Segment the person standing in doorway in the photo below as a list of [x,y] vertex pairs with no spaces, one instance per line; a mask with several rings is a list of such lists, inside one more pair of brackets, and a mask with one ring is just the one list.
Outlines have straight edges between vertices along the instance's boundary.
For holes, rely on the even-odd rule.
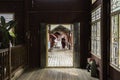
[[64,49],[65,49],[66,44],[65,39],[66,38],[62,38],[61,42],[63,50]]

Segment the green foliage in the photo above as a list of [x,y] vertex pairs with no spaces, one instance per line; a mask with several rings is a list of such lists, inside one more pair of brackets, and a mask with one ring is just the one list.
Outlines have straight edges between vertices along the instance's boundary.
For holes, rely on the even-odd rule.
[[2,34],[2,38],[1,36],[2,40],[1,38],[2,45],[1,43],[2,48],[7,48],[9,45],[9,41],[16,37],[15,33],[11,31],[10,30],[14,27],[16,26],[17,22],[13,20],[10,21],[6,23],[6,21],[4,17],[2,15],[0,18],[1,23],[0,26],[0,34]]

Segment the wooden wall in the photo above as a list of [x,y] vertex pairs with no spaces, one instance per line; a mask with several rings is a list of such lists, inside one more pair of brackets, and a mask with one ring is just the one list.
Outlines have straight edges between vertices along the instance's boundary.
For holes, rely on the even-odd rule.
[[[91,56],[94,60],[95,58],[96,63],[98,66],[99,72],[99,76],[100,80],[102,80],[102,76],[103,78],[102,73],[102,59],[92,54],[91,55]],[[92,14],[92,10],[93,10],[99,6],[100,4],[101,6],[101,0],[97,0],[96,2],[92,4],[91,9],[92,7],[91,12]],[[101,55],[102,55],[102,54],[101,53]]]
[[[88,47],[90,44],[90,25],[91,21],[90,16],[90,12],[100,4],[101,4],[101,1],[106,1],[104,0],[97,0],[91,7],[90,4],[90,0],[56,0],[58,1],[52,0],[33,0],[33,3],[32,0],[0,0],[0,13],[15,13],[15,18],[18,22],[18,26],[16,27],[16,31],[18,39],[17,44],[20,44],[25,42],[25,30],[26,32],[30,31],[31,35],[31,39],[26,40],[29,47],[29,65],[32,66],[37,67],[35,66],[40,66],[40,53],[41,50],[40,45],[41,38],[40,40],[41,35],[39,33],[40,27],[40,23],[52,24],[52,23],[56,24],[61,23],[75,23],[80,22],[81,25],[80,30],[80,46],[82,46],[78,49],[80,49],[81,59],[80,57],[81,68],[85,68],[86,64],[86,62],[90,48]],[[109,71],[109,75],[107,75],[111,80],[115,80],[119,79],[120,72],[111,67],[110,66],[108,73]],[[100,69],[102,69],[101,62],[102,64],[101,60],[93,55],[92,56],[100,66]],[[100,77],[104,77],[101,75],[100,75]],[[32,46],[32,47],[29,46],[33,45]],[[106,56],[109,57],[109,56],[110,55]],[[102,60],[104,61],[106,59]],[[102,72],[100,72],[101,73],[102,75]],[[107,35],[106,37],[108,37]],[[103,47],[105,47],[104,45]],[[104,56],[102,57],[104,58]]]
[[[17,70],[19,74],[20,72],[21,71],[18,71],[22,69],[22,71],[24,67],[27,66],[28,60],[27,61],[28,57],[27,57],[28,55],[25,46],[17,46],[25,43],[25,25],[24,27],[25,23],[25,18],[23,17],[25,17],[24,13],[25,15],[24,6],[24,0],[0,0],[0,13],[14,13],[15,16],[14,17],[17,22],[17,27],[15,27],[15,32],[17,35],[17,37],[15,43],[15,47],[12,48],[12,74],[11,72],[12,77],[16,78],[14,77],[18,76],[17,74],[16,76]],[[22,66],[23,65],[25,66]]]
[[[90,0],[85,1],[83,0],[56,0],[58,1],[53,0],[49,1],[50,0],[33,0],[33,4],[32,5],[31,0],[26,0],[25,4],[26,6],[25,11],[27,18],[26,17],[27,26],[26,26],[28,31],[32,29],[33,30],[35,29],[33,28],[37,28],[37,30],[38,31],[30,31],[33,34],[37,34],[33,36],[36,37],[39,35],[39,37],[43,36],[36,33],[39,32],[40,23],[53,24],[60,24],[58,23],[65,24],[72,24],[81,22],[80,23],[80,27],[81,35],[78,36],[81,36],[80,41],[79,40],[81,46],[80,51],[81,57],[80,62],[81,60],[81,68],[85,68],[86,66],[87,59],[88,53],[88,47],[90,31]],[[31,47],[30,52],[30,65],[33,66],[40,66],[40,54],[41,48],[37,48],[42,44],[38,45],[39,43],[38,39],[33,39],[35,40],[31,43],[29,44],[38,44],[32,49]],[[42,40],[41,38],[40,41]]]
[[90,34],[91,36],[90,29],[90,23],[89,14],[88,17],[87,17],[89,21],[86,21],[80,22],[80,64],[81,68],[86,68],[87,60],[88,56],[89,58],[89,54],[90,48],[88,47],[90,44]]
[[120,79],[120,71],[118,71],[112,67],[110,65],[110,72],[109,70],[110,74],[109,80],[116,80]]
[[101,17],[102,15],[101,20],[101,34],[102,32],[101,36],[102,44],[101,42],[102,46],[101,49],[102,47],[101,59],[98,58],[93,55],[92,54],[92,58],[94,58],[99,66],[100,68],[100,80],[118,80],[120,78],[119,75],[120,77],[120,72],[115,69],[111,66],[110,65],[110,10],[109,12],[110,6],[110,2],[105,0],[99,0],[92,5],[92,10],[94,9],[99,5],[103,6],[102,7],[102,10]]
[[86,20],[87,16],[86,18],[87,14],[89,14],[90,6],[89,8],[90,2],[89,0],[85,1],[77,0],[69,0],[71,1],[67,0],[66,1],[62,0],[63,1],[59,0],[55,1],[56,0],[50,0],[52,1],[47,0],[43,1],[45,0],[33,0],[33,5],[30,5],[32,3],[29,1],[28,0],[27,4],[29,3],[29,10],[27,7],[28,11],[29,15],[30,13],[30,22],[34,21],[32,20],[35,19],[35,21],[50,23],[70,23],[77,22],[81,21]]
[[[29,50],[29,63],[30,67],[39,67],[40,65],[40,54],[43,54],[39,52],[41,51],[40,44],[41,46],[40,42],[42,40],[43,40],[42,38],[40,41],[40,36],[39,31],[40,33],[40,28],[38,27],[31,27],[30,30],[30,35],[31,33],[30,37]],[[45,37],[45,36],[44,35],[44,37]]]
[[11,48],[11,60],[12,72],[16,71],[16,69],[17,69],[22,66],[22,67],[26,65],[27,65],[28,61],[27,53],[26,48],[26,46],[24,45],[18,45],[16,46]]

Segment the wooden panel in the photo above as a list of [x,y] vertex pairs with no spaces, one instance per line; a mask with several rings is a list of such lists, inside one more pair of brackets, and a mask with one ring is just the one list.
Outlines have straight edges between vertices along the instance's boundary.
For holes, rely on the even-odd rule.
[[[13,12],[23,11],[23,5],[24,7],[23,1],[16,2],[12,1],[7,1],[9,2],[4,1],[0,1],[0,6],[1,4],[0,11],[0,12],[4,13],[5,12],[12,12],[15,13]],[[13,7],[13,5],[14,5],[14,6]]]
[[0,1],[5,1],[10,2],[13,1],[11,2],[23,1],[25,0],[2,0]]
[[110,77],[109,75],[110,80],[116,80],[120,79],[120,72],[116,70],[112,67],[110,65]]
[[12,60],[11,64],[12,68],[12,72],[13,72],[18,68],[21,66],[27,65],[28,53],[27,55],[26,47],[22,45],[20,45],[13,47],[11,50],[11,62]]
[[68,12],[70,11],[66,12],[68,11],[62,12],[44,12],[40,11],[42,12],[32,12],[30,13],[30,17],[29,21],[30,19],[30,24],[37,24],[41,22],[49,23],[52,24],[52,23],[56,24],[59,23],[57,24],[62,23],[63,24],[64,23],[66,24],[69,23],[67,24],[81,21],[88,21],[89,18],[85,16],[88,16],[89,13],[81,12]]
[[40,45],[40,41],[39,28],[37,27],[35,27],[35,24],[34,26],[30,28],[30,38],[29,51],[30,49],[29,58],[29,63],[30,67],[39,67],[40,65],[40,52],[41,50]]
[[[33,5],[29,5],[32,3],[29,1],[28,1],[25,3],[29,6],[26,7],[30,7],[28,8],[30,9],[26,8],[28,11],[29,14],[30,12],[30,23],[33,23],[33,21],[39,22],[50,23],[72,23],[86,20],[87,19],[89,18],[87,17],[90,12],[90,0],[85,1],[81,0],[83,1],[78,0],[64,1],[59,1],[61,2],[57,1],[53,0],[54,1],[44,0],[46,1],[42,0],[34,0],[33,3]],[[30,8],[31,6],[33,8]],[[33,19],[34,17],[35,19],[35,20]]]
[[[34,8],[39,9],[44,11],[47,10],[51,11],[52,10],[58,11],[63,10],[61,11],[68,10],[72,11],[71,10],[73,11],[78,11],[85,10],[88,8],[85,8],[88,7],[88,2],[89,4],[90,0],[85,0],[87,1],[81,0],[56,0],[58,1],[54,0],[49,0],[51,1],[47,0],[33,0],[33,5],[34,9],[36,9]],[[87,6],[85,7],[83,6]]]

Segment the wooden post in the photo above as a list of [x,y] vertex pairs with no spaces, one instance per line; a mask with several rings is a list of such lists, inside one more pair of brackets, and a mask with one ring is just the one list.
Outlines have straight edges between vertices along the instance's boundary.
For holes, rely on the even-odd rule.
[[100,9],[102,9],[101,14],[101,53],[102,67],[102,74],[101,72],[102,76],[100,80],[108,80],[108,77],[107,79],[109,68],[108,70],[109,62],[110,56],[109,58],[110,50],[110,0],[102,0],[102,5],[101,3],[102,8]]
[[8,62],[9,70],[9,80],[11,80],[11,48],[10,43],[9,41],[9,46],[8,50],[9,54],[8,53],[9,57],[9,64]]

